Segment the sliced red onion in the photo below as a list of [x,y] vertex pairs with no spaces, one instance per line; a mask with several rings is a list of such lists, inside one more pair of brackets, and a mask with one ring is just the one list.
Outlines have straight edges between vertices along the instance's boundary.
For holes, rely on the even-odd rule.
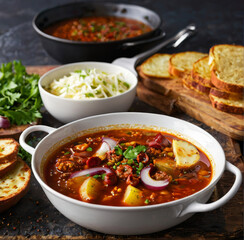
[[114,172],[110,169],[106,167],[97,167],[93,168],[87,169],[79,171],[78,171],[72,174],[71,173],[70,179],[77,177],[89,175],[88,174],[91,176],[98,174],[107,173],[112,173]]
[[10,122],[8,118],[6,117],[0,116],[0,128],[9,128],[10,126]]
[[169,180],[168,179],[162,180],[155,180],[150,176],[150,172],[152,168],[151,166],[147,166],[142,169],[140,174],[141,180],[145,186],[147,188],[151,190],[162,190],[168,186],[169,182]]
[[97,151],[95,155],[98,156],[104,156],[102,155],[106,154],[106,152],[110,150],[110,148],[107,142],[103,142],[100,147]]
[[117,142],[116,141],[112,139],[107,137],[103,137],[102,139],[104,143],[105,142],[109,145],[110,149],[111,150],[115,149],[114,148],[117,144]]
[[96,156],[102,156],[107,152],[114,149],[114,148],[117,144],[117,142],[116,141],[112,139],[107,137],[103,137],[102,139],[102,143],[99,149],[98,150],[97,149]]

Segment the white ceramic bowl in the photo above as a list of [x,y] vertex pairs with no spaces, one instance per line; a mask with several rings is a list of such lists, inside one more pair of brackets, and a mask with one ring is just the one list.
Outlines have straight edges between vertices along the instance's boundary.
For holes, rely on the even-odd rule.
[[[242,178],[240,170],[225,160],[225,156],[223,150],[220,145],[210,134],[198,127],[182,120],[166,116],[146,113],[113,113],[90,117],[71,123],[57,129],[45,126],[34,126],[25,130],[20,137],[20,145],[27,151],[32,154],[32,169],[35,176],[52,204],[65,216],[74,222],[89,229],[109,234],[128,235],[145,234],[163,230],[178,224],[187,219],[197,212],[203,212],[213,210],[223,205],[234,196],[241,184]],[[118,127],[143,127],[151,128],[171,133],[191,142],[205,152],[211,161],[213,168],[213,177],[209,185],[200,191],[187,197],[174,201],[155,205],[130,207],[122,207],[106,206],[88,203],[73,199],[55,191],[46,184],[43,178],[43,164],[48,155],[60,146],[85,133]],[[235,181],[229,192],[215,202],[205,204],[210,197],[215,186],[225,170],[232,172],[235,176]],[[25,140],[29,133],[35,131],[43,131],[49,133],[37,146],[35,149],[26,144]]]
[[[105,113],[114,112],[118,112],[127,111],[131,105],[135,97],[136,91],[137,81],[138,83],[137,77],[131,72],[127,69],[119,66],[108,63],[98,62],[80,62],[78,63],[67,64],[60,67],[54,69],[48,72],[41,77],[38,84],[41,97],[45,107],[50,114],[57,119],[62,122],[67,123],[85,117]],[[94,68],[102,70],[105,72],[114,73],[118,73],[122,72],[124,76],[126,82],[128,82],[131,86],[129,90],[119,95],[107,98],[99,99],[89,99],[79,100],[64,98],[54,95],[46,91],[44,88],[48,86],[54,79],[58,79],[76,70],[87,69],[88,68],[90,69]]]

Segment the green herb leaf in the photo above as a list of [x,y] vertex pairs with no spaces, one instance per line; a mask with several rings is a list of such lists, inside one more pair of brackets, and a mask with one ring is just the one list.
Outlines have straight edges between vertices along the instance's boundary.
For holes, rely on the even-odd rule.
[[68,151],[63,154],[66,155],[70,154],[70,152]]
[[133,159],[128,159],[127,164],[132,165],[134,163]]
[[27,74],[25,68],[20,61],[15,61],[4,64],[2,64],[0,68],[0,115],[8,118],[12,124],[20,125],[34,122],[37,118],[41,118],[40,108],[42,107],[42,103],[39,92],[38,85],[39,76],[34,74]]
[[89,152],[93,150],[91,147],[89,147],[85,150]]
[[116,155],[118,155],[118,156],[123,154],[123,153],[122,149],[118,146],[115,146],[115,149],[114,147]]
[[104,180],[106,175],[106,173],[103,173],[101,176],[102,180]]
[[147,204],[151,203],[150,202],[149,198],[148,200],[147,198],[144,203]]
[[139,162],[139,165],[138,170],[141,171],[143,169],[144,165],[142,162]]
[[97,174],[92,177],[96,179],[100,177],[101,177],[101,175],[97,175]]
[[22,158],[21,159],[25,161],[29,164],[31,163],[31,158],[32,158],[31,154],[30,154],[27,152],[21,147],[20,147],[18,152],[18,156]]
[[140,152],[145,152],[146,150],[146,146],[142,145],[139,145],[133,148],[132,146],[129,146],[125,152],[123,154],[125,158],[130,159],[135,159]]

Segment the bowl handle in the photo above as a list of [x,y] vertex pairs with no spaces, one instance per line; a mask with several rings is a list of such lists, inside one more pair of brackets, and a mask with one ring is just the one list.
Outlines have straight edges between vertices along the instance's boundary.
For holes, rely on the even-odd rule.
[[239,188],[241,184],[242,180],[242,175],[240,170],[232,164],[227,161],[226,164],[225,169],[228,171],[232,172],[235,176],[235,181],[233,185],[229,191],[222,197],[216,201],[212,203],[205,204],[196,202],[196,201],[193,202],[184,209],[182,210],[178,216],[179,217],[181,217],[189,213],[204,212],[213,210],[225,204],[226,203],[235,195]]
[[40,125],[35,125],[37,126],[33,126],[29,127],[22,132],[19,139],[20,144],[23,149],[32,155],[33,155],[34,151],[36,150],[25,142],[26,138],[29,134],[33,132],[40,131],[47,132],[49,134],[55,130],[57,129],[48,126]]

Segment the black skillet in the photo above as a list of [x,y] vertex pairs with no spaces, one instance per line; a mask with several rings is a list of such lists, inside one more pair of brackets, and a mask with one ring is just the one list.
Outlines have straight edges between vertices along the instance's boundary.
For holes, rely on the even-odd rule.
[[[44,10],[35,16],[33,22],[33,27],[40,37],[44,48],[52,57],[62,63],[65,63],[81,61],[103,61],[110,62],[119,57],[131,57],[154,46],[162,40],[165,34],[160,28],[161,24],[161,20],[158,14],[153,11],[143,7],[135,5],[111,3],[91,2],[77,2],[75,3],[67,4]],[[130,38],[123,40],[107,42],[86,42],[74,41],[58,38],[44,33],[43,29],[51,24],[61,20],[76,17],[86,17],[88,16],[114,16],[130,18],[137,20],[149,25],[152,29],[151,31],[134,38]]]

